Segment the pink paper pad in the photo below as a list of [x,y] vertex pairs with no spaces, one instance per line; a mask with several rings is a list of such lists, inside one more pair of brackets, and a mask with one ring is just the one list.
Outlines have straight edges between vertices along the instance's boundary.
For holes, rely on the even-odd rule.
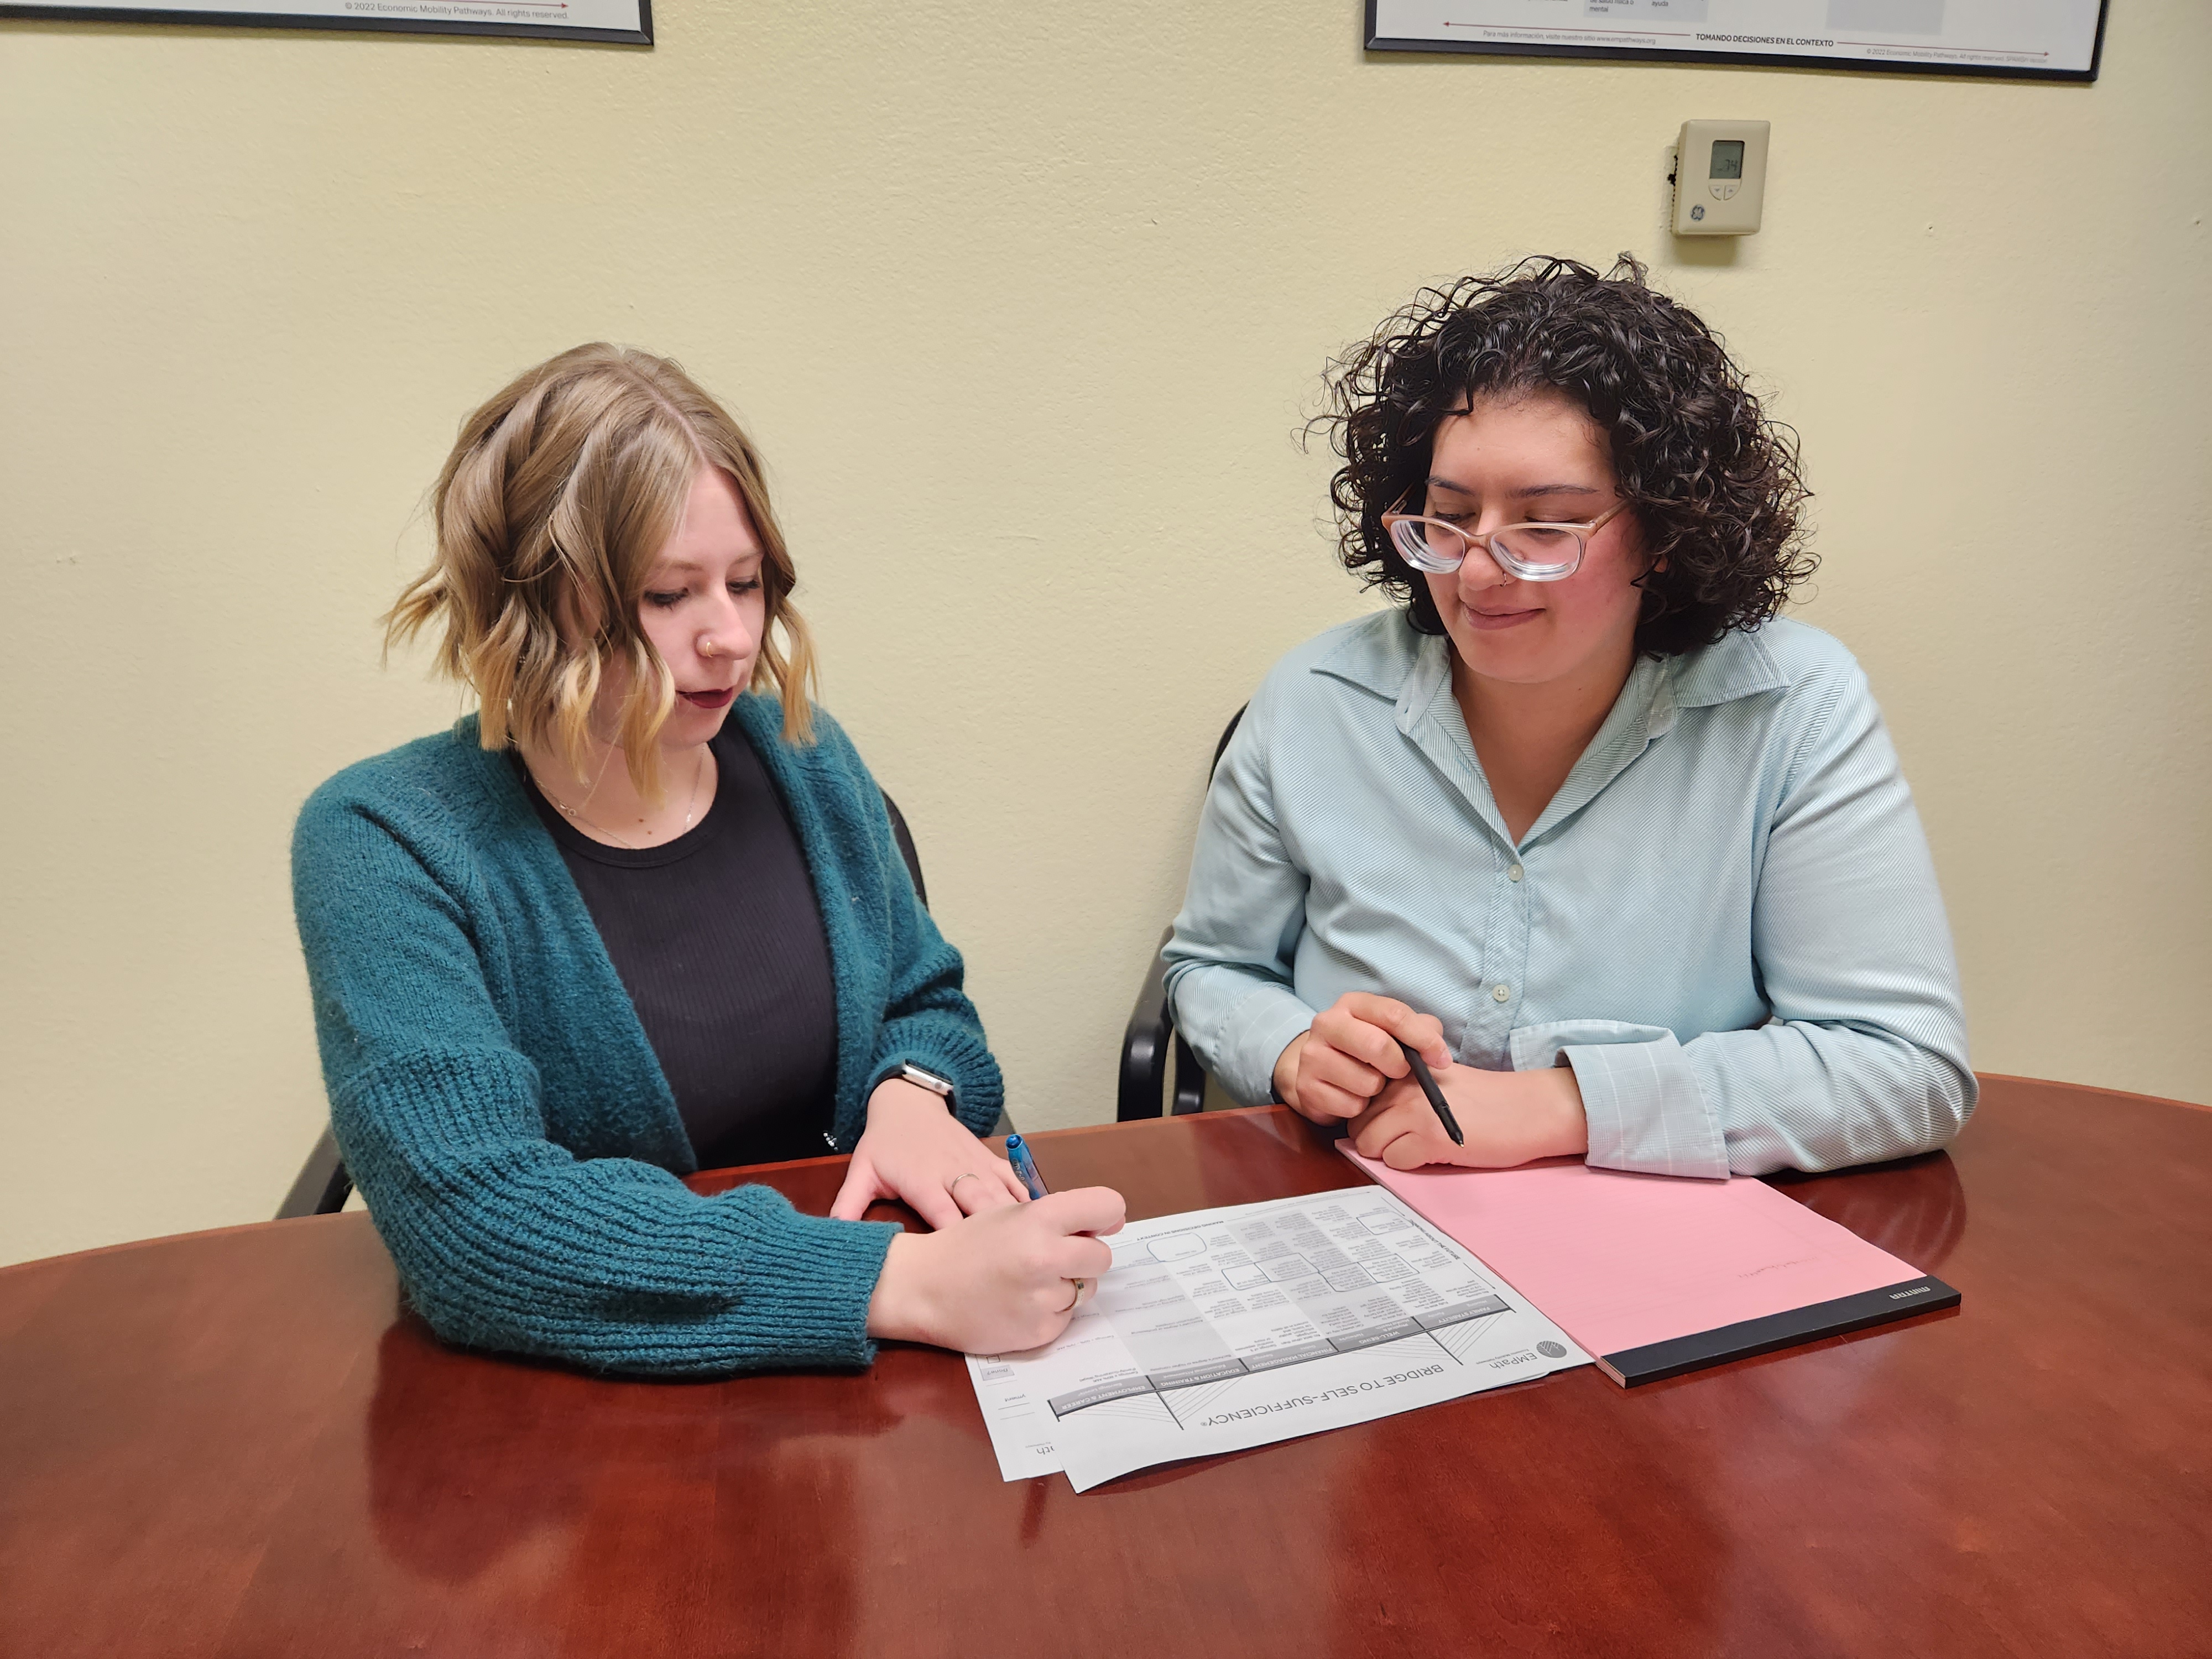
[[1917,1279],[1921,1272],[1753,1177],[1719,1182],[1620,1173],[1562,1160],[1501,1171],[1432,1168],[1406,1173],[1361,1157],[1344,1139],[1337,1146],[1350,1160],[1481,1259],[1594,1356],[1607,1355]]

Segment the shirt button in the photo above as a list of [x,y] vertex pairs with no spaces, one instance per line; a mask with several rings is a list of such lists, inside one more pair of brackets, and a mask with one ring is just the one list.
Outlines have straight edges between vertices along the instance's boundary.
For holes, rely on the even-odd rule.
[[1517,862],[1510,866],[1506,872],[1510,881],[1517,883],[1522,880],[1524,874],[1523,866]]
[[1501,1004],[1510,1000],[1511,994],[1510,986],[1502,982],[1494,986],[1492,992],[1493,1000]]

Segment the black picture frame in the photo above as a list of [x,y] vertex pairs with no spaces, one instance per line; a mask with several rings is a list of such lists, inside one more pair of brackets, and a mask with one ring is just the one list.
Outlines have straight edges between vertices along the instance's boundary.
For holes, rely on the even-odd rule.
[[1875,74],[1898,74],[2088,83],[2097,80],[2111,0],[2100,0],[2097,25],[2088,67],[2085,70],[2049,70],[1747,52],[1691,52],[1668,48],[1628,48],[1529,42],[1456,42],[1378,36],[1377,0],[1364,0],[1364,45],[1366,51],[1495,57],[1541,57],[1626,62],[1723,64],[1769,68],[1808,68]]
[[494,21],[441,20],[207,10],[175,10],[136,7],[27,5],[0,1],[0,19],[62,21],[167,24],[257,29],[268,28],[541,40],[653,46],[654,37],[650,0],[636,0],[640,27],[632,30]]

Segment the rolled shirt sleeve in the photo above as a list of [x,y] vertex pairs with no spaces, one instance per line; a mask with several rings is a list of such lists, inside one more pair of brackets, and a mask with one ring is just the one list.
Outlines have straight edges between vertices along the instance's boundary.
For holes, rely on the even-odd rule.
[[1273,1064],[1290,1042],[1310,1026],[1316,1012],[1293,988],[1295,949],[1305,920],[1307,879],[1285,846],[1273,817],[1266,757],[1273,717],[1272,700],[1263,695],[1255,700],[1218,764],[1201,816],[1186,900],[1165,947],[1166,987],[1177,1027],[1223,1088],[1244,1104],[1264,1103],[1273,1097]]

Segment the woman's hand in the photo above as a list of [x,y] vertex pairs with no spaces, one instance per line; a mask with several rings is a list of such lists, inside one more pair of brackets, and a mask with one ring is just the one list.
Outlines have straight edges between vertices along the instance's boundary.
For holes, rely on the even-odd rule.
[[1123,1199],[1109,1188],[1088,1188],[1058,1193],[1018,1206],[997,1206],[932,1234],[902,1233],[892,1240],[868,1309],[867,1330],[874,1337],[927,1343],[973,1354],[1021,1352],[1056,1338],[1111,1265],[1111,1249],[1094,1236],[1118,1231],[1126,1216]]
[[1394,1080],[1409,1078],[1411,1069],[1397,1044],[1401,1041],[1419,1052],[1431,1070],[1440,1073],[1453,1063],[1438,1020],[1393,999],[1352,991],[1316,1017],[1311,1028],[1287,1045],[1275,1064],[1273,1079],[1278,1097],[1304,1116],[1324,1123],[1356,1117]]
[[1586,1153],[1588,1147],[1587,1118],[1574,1073],[1564,1066],[1531,1072],[1497,1073],[1465,1066],[1435,1070],[1435,1078],[1465,1136],[1465,1146],[1453,1145],[1432,1108],[1413,1079],[1392,1083],[1381,1091],[1364,1113],[1346,1126],[1355,1150],[1397,1170],[1440,1164],[1491,1168],[1510,1167],[1542,1158]]
[[902,1200],[933,1228],[948,1228],[969,1215],[1026,1200],[1026,1191],[1008,1164],[952,1116],[941,1097],[898,1078],[880,1083],[869,1097],[866,1128],[854,1150],[848,1176],[830,1212],[834,1218],[860,1219],[869,1205],[882,1198]]

